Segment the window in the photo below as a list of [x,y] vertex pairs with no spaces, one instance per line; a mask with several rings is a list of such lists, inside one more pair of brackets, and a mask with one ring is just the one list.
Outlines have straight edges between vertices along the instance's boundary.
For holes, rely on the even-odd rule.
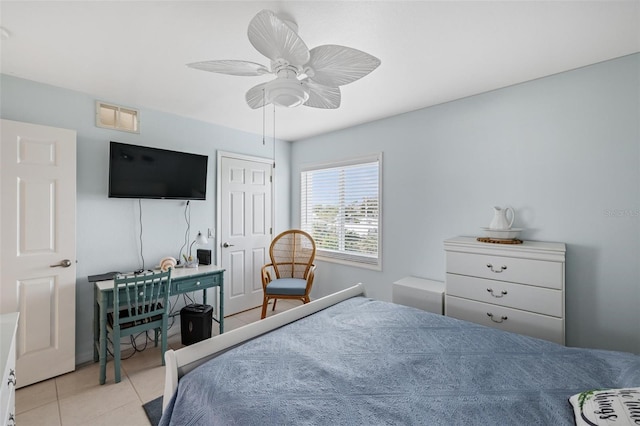
[[317,255],[320,259],[352,264],[381,270],[381,173],[382,153],[371,156],[337,163],[306,167],[301,174],[301,228],[312,235],[316,243]]
[[135,133],[139,133],[139,122],[138,111],[133,109],[109,104],[97,101],[96,104],[96,126],[100,127],[126,131]]

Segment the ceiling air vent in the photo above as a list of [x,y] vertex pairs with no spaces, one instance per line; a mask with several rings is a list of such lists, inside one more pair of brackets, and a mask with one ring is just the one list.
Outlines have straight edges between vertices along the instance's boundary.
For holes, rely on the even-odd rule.
[[137,110],[129,108],[97,101],[96,104],[96,126],[98,127],[125,131],[135,133],[139,133],[139,115]]

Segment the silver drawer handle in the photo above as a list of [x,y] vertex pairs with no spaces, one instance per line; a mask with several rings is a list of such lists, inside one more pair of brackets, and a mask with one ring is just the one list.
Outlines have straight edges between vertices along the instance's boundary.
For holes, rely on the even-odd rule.
[[16,370],[10,369],[7,386],[14,385],[14,387],[17,383],[15,371]]
[[500,267],[500,270],[496,270],[494,269],[492,264],[490,263],[489,262],[486,266],[493,272],[496,273],[500,273],[507,269],[507,266],[504,265]]
[[494,294],[494,290],[491,288],[487,288],[487,290],[491,295],[492,296],[496,298],[501,298],[508,294],[506,290],[501,291],[501,294],[499,295]]
[[493,322],[497,323],[501,323],[507,320],[507,316],[501,316],[501,319],[499,321],[494,319],[494,318],[493,314],[488,312],[487,314]]

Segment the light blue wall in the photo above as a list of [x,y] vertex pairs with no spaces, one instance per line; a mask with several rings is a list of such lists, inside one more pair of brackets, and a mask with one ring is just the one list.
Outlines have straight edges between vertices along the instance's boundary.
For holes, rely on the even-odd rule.
[[[372,297],[391,300],[391,283],[407,274],[444,280],[443,240],[454,235],[477,235],[490,222],[493,205],[511,204],[518,212],[516,226],[526,228],[524,238],[567,243],[566,303],[568,344],[640,352],[640,97],[640,54],[631,56],[302,141],[276,144],[276,204],[292,209],[276,209],[276,231],[299,225],[299,172],[302,165],[383,151],[383,234],[384,271],[378,272],[320,262],[314,288],[316,295],[326,294],[355,282],[363,281]],[[78,132],[77,237],[78,256],[77,289],[77,362],[91,359],[92,289],[85,276],[111,270],[128,270],[139,266],[137,201],[107,199],[107,144],[113,140],[210,155],[207,201],[193,201],[191,211],[192,233],[215,226],[215,158],[217,149],[268,158],[272,156],[273,145],[262,146],[261,137],[165,113],[141,109],[142,133],[138,135],[101,129],[94,126],[94,98],[87,95],[0,74],[0,117],[9,119],[74,129]],[[184,232],[184,201],[143,200],[145,259],[150,263],[181,248]]]
[[319,262],[314,287],[315,295],[323,295],[357,282],[365,282],[369,296],[390,300],[392,282],[409,275],[445,280],[443,240],[458,235],[479,236],[492,217],[492,206],[509,204],[517,210],[515,226],[525,228],[523,238],[567,243],[566,288],[567,344],[640,352],[640,53],[630,56],[359,126],[292,144],[292,225],[299,225],[299,175],[301,166],[383,151],[383,272]]
[[[103,129],[95,126],[95,98],[89,95],[33,82],[6,75],[0,75],[0,117],[8,119],[77,130],[77,286],[76,345],[77,363],[91,360],[92,354],[93,289],[86,276],[111,271],[129,271],[141,267],[139,243],[138,200],[107,198],[108,178],[108,146],[110,140],[209,155],[207,199],[203,201],[191,201],[191,242],[199,230],[205,232],[216,225],[216,156],[218,150],[268,158],[273,158],[273,143],[268,139],[263,147],[261,135],[254,135],[182,117],[140,108],[141,132],[136,134]],[[183,244],[186,229],[185,216],[185,201],[165,200],[142,200],[144,256],[147,268],[154,266],[164,256],[177,256]],[[289,206],[290,143],[277,141],[276,148],[275,198],[279,204]],[[275,230],[283,230],[289,228],[289,208],[276,209]],[[118,103],[117,100],[99,99],[103,101]],[[214,249],[214,241],[209,241],[209,248]]]

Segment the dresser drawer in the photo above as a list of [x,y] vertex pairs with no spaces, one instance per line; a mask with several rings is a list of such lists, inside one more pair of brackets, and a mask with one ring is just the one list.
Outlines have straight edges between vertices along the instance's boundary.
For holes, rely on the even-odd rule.
[[176,288],[179,293],[194,291],[196,291],[206,287],[210,287],[214,285],[219,285],[221,278],[220,273],[215,275],[197,276],[192,278],[176,281]]
[[564,267],[563,263],[557,262],[512,257],[454,252],[448,252],[446,258],[446,272],[463,275],[472,276],[494,280],[514,282],[562,290],[563,288]]
[[0,382],[0,424],[14,424],[8,421],[11,415],[15,416],[15,412],[16,364],[16,349],[15,336],[18,319],[18,313],[0,315],[0,362],[2,369],[2,382]]
[[563,300],[561,291],[553,289],[486,279],[453,274],[447,274],[446,293],[449,295],[522,310],[558,317],[563,317]]
[[[16,419],[15,404],[15,388],[9,395],[9,399],[6,408],[5,416],[3,425],[12,425],[12,426],[16,424],[15,419]],[[13,421],[9,420],[13,417]]]
[[564,319],[527,312],[505,307],[459,298],[454,296],[446,295],[446,315],[460,319],[488,326],[506,331],[518,333],[547,340],[564,345]]
[[15,385],[16,381],[15,370],[15,347],[12,343],[10,354],[13,358],[10,357],[2,378],[0,393],[0,421],[2,425],[9,424],[7,421],[10,415],[15,415]]

